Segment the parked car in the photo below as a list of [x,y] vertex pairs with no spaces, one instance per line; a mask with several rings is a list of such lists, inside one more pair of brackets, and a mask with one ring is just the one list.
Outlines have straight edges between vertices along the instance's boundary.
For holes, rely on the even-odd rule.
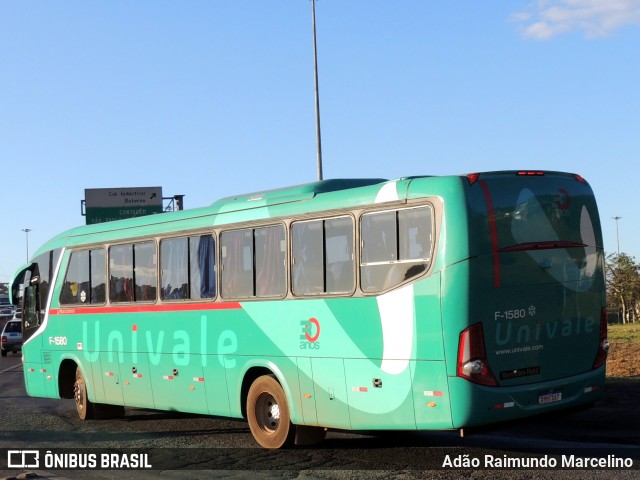
[[6,323],[1,335],[0,352],[3,357],[7,355],[9,351],[16,353],[21,350],[22,344],[22,330],[21,321],[17,320],[11,320]]

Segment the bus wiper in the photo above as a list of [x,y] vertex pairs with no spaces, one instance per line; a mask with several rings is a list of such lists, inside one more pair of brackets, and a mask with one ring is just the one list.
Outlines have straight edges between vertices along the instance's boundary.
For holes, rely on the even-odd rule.
[[557,249],[560,248],[572,248],[587,247],[587,245],[583,243],[571,241],[559,241],[527,242],[502,248],[498,252],[511,252],[533,250]]

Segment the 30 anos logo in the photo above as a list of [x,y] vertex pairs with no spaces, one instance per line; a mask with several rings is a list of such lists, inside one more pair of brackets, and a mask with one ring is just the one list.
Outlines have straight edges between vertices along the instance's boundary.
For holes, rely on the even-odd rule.
[[300,349],[320,349],[320,342],[318,341],[320,336],[320,323],[317,319],[312,317],[305,321],[301,321],[300,323],[302,327],[302,333],[300,336]]

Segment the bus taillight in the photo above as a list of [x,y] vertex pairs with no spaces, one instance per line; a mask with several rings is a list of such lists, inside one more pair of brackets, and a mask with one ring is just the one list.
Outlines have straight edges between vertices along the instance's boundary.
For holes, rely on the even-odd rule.
[[593,370],[603,365],[606,361],[607,355],[609,348],[608,336],[607,329],[607,319],[606,308],[602,306],[601,310],[600,323],[600,334],[598,346],[598,350],[593,366]]
[[485,350],[482,324],[478,323],[466,329],[460,334],[458,354],[457,375],[475,383],[490,386],[497,386],[497,382],[493,374],[489,368]]

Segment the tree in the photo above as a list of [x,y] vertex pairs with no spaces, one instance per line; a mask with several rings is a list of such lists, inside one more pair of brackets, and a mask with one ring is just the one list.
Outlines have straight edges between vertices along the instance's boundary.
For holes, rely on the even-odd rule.
[[612,254],[607,257],[606,266],[607,294],[607,303],[610,310],[617,310],[622,323],[635,323],[640,315],[640,266],[634,258],[624,253]]

